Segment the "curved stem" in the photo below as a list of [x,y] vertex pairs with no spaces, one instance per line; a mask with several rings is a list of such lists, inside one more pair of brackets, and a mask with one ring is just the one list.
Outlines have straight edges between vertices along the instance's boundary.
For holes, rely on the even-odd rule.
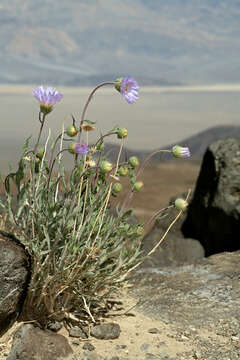
[[[37,150],[39,145],[40,140],[43,128],[46,116],[46,114],[43,114],[43,117],[41,121],[40,120],[41,125],[38,137],[37,142],[34,148],[34,154],[36,155]],[[39,117],[40,119],[40,114]]]
[[81,135],[82,131],[82,126],[85,119],[85,115],[89,104],[94,94],[99,88],[104,86],[107,85],[115,85],[115,82],[104,82],[102,83],[101,83],[93,89],[88,98],[83,110],[80,123],[78,137],[78,142],[80,142]]

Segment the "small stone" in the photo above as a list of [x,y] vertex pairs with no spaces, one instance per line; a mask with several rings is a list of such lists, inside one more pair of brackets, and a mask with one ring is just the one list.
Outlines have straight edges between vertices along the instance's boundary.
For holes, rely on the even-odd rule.
[[150,347],[150,345],[148,344],[142,344],[140,347],[141,350],[144,351],[148,350]]
[[115,350],[125,349],[128,347],[125,345],[117,344],[115,348],[117,349]]
[[86,339],[88,338],[86,334],[80,327],[76,326],[72,327],[69,331],[69,336],[72,337]]
[[159,334],[160,333],[159,329],[155,328],[152,328],[148,330],[149,333],[154,334]]
[[101,357],[95,352],[84,352],[84,353],[80,359],[78,360],[100,360],[103,358]]
[[159,358],[158,357],[158,356],[151,353],[146,353],[145,358],[145,360],[150,360]]
[[90,342],[86,342],[83,346],[82,348],[85,350],[91,351],[95,350],[95,348]]
[[64,325],[60,322],[57,321],[53,321],[49,323],[47,327],[47,329],[52,330],[50,331],[58,332],[63,326]]
[[81,343],[77,340],[73,340],[72,343],[72,345],[79,346],[80,344]]
[[103,360],[119,360],[121,359],[117,356],[111,356],[113,357],[108,357]]
[[111,339],[115,339],[119,337],[120,335],[120,328],[119,324],[113,323],[104,323],[106,324],[97,325],[92,328],[90,332],[91,336],[92,336],[98,339],[104,339],[106,340]]

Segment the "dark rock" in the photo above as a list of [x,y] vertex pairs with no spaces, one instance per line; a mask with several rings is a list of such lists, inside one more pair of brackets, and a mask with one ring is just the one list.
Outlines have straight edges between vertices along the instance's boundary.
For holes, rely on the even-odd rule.
[[26,292],[30,276],[30,260],[23,246],[17,239],[2,231],[0,231],[0,336],[2,336],[15,321],[17,319],[22,307],[26,294]]
[[87,342],[83,345],[82,349],[83,348],[85,350],[91,351],[95,350],[95,348],[91,343]]
[[119,337],[120,335],[120,328],[119,324],[113,323],[104,323],[106,324],[97,325],[92,328],[90,332],[91,336],[92,336],[98,339],[106,339],[104,340],[111,339],[115,339]]
[[240,245],[236,234],[240,234],[240,139],[231,139],[219,140],[210,145],[205,153],[193,198],[189,206],[187,218],[182,227],[182,230],[185,237],[190,237],[199,240],[206,250],[206,256],[225,251],[234,251],[239,249]]
[[72,327],[69,331],[69,336],[77,338],[87,339],[88,337],[86,333],[79,327],[77,326]]
[[[198,240],[189,238],[184,238],[181,229],[186,217],[186,213],[183,213],[182,215],[173,226],[162,243],[151,256],[142,263],[141,268],[165,266],[172,266],[195,263],[193,262],[204,257],[204,249]],[[164,216],[156,220],[152,229],[143,239],[142,244],[143,255],[145,255],[157,244],[168,228],[171,223],[175,218],[179,212],[174,208],[172,208],[164,213]],[[179,197],[186,198],[186,193],[173,197],[168,204],[173,204],[176,198]]]
[[158,334],[162,332],[158,331],[160,330],[156,328],[152,328],[148,330],[148,333],[154,334]]
[[73,352],[65,337],[48,330],[44,331],[37,327],[35,327],[31,324],[24,324],[19,327],[15,333],[13,338],[13,342],[10,354],[8,355],[7,360],[34,360],[32,359],[41,360],[57,360],[72,359]]

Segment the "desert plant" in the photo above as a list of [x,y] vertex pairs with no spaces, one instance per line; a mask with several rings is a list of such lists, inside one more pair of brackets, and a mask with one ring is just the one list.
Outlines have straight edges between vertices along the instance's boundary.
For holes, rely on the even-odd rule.
[[[141,255],[141,241],[143,234],[143,223],[132,225],[128,220],[131,213],[129,202],[134,193],[141,190],[143,183],[138,178],[146,163],[140,166],[137,157],[131,157],[128,161],[120,162],[123,145],[128,133],[126,128],[115,128],[100,137],[90,146],[88,142],[88,132],[94,129],[94,123],[85,118],[87,109],[96,90],[105,85],[113,85],[131,105],[138,99],[138,85],[132,77],[126,77],[112,82],[106,82],[99,85],[91,92],[82,113],[78,126],[73,115],[71,124],[50,143],[50,131],[43,147],[39,147],[46,120],[57,102],[62,99],[62,95],[54,89],[39,87],[32,93],[40,103],[39,121],[40,129],[35,146],[30,150],[30,138],[25,142],[17,171],[6,175],[5,186],[7,197],[7,204],[0,204],[5,208],[9,222],[13,225],[16,233],[30,253],[32,260],[31,278],[22,314],[22,320],[36,321],[44,327],[49,320],[90,321],[95,322],[109,297],[123,282],[129,272],[138,266],[142,260]],[[115,164],[111,163],[103,156],[104,140],[110,136],[116,136],[120,142],[119,152]],[[110,197],[117,197],[122,189],[121,176],[128,176],[130,180],[130,192],[125,200],[114,213],[109,204]],[[66,171],[63,164],[63,154],[67,151],[73,154],[73,167],[70,173]],[[176,147],[168,151],[177,157],[186,157],[190,155],[187,148]],[[77,136],[77,141],[72,142],[73,136]],[[153,218],[162,213],[158,211]],[[183,209],[179,209],[179,216]]]

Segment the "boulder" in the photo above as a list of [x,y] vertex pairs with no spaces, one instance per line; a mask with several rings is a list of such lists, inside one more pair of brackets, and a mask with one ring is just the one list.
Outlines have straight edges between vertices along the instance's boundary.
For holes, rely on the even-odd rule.
[[73,351],[65,337],[49,330],[43,330],[30,324],[22,324],[17,330],[14,334],[12,346],[11,350],[6,360],[57,360],[72,359]]
[[190,203],[186,219],[182,227],[183,235],[188,238],[198,239],[206,250],[206,256],[225,251],[234,251],[240,249],[239,235],[240,233],[240,139],[228,138],[230,139],[220,140],[213,143],[209,146],[204,156],[200,172],[193,197]]
[[14,322],[17,318],[21,310],[24,301],[29,280],[30,280],[30,259],[23,246],[15,237],[8,234],[6,232],[0,231],[0,336],[2,336]]

